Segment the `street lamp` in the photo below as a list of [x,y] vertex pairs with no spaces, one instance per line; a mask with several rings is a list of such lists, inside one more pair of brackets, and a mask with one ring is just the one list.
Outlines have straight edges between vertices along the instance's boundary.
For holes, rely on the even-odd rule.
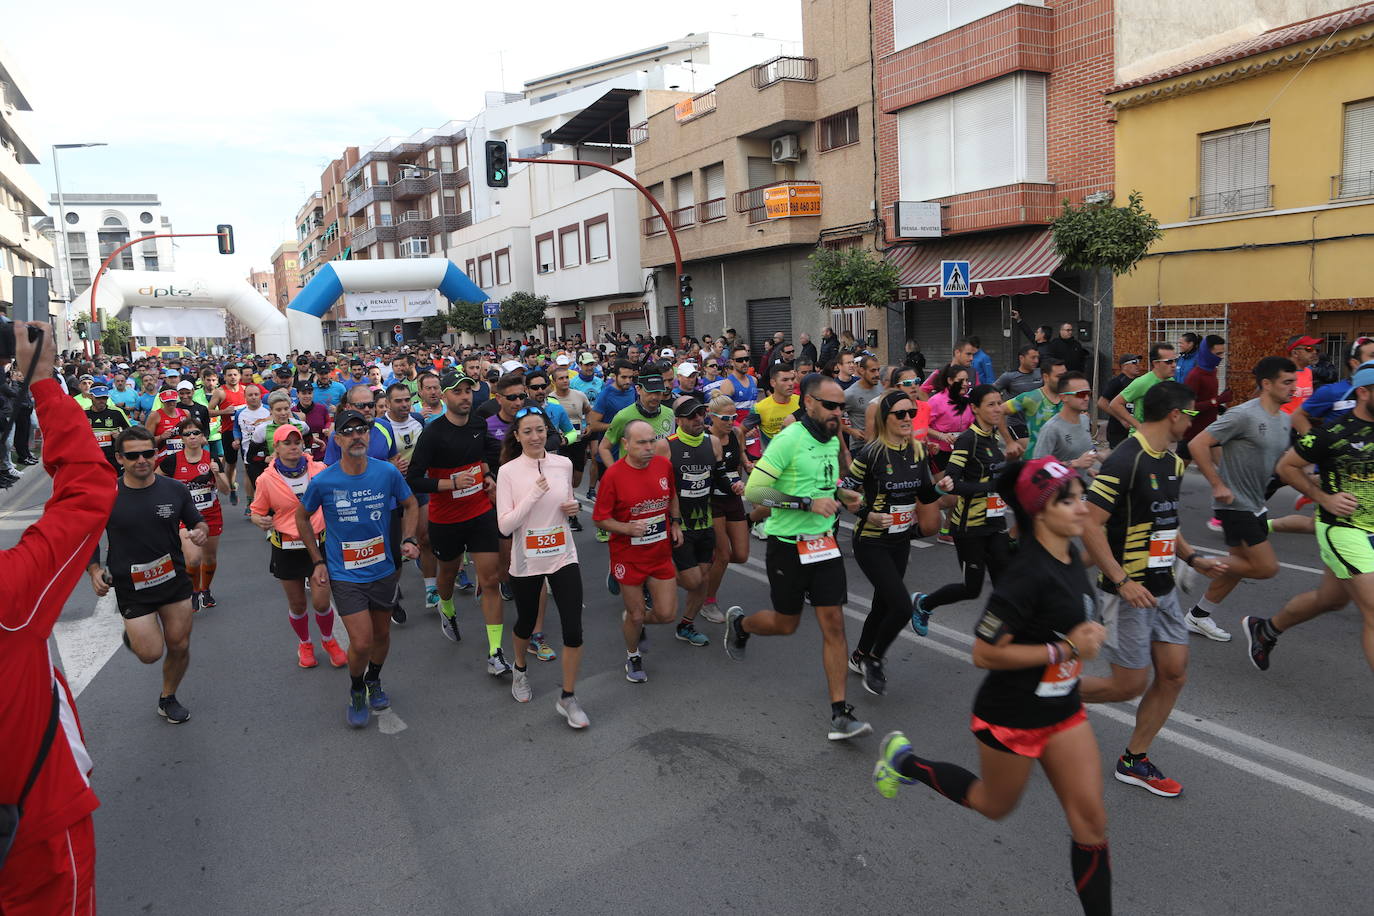
[[69,320],[70,305],[75,297],[69,247],[65,225],[65,208],[60,176],[58,150],[108,146],[102,142],[52,144],[52,153],[58,208],[55,224],[56,233],[61,247],[63,272],[66,283],[66,291],[64,309],[64,323]]

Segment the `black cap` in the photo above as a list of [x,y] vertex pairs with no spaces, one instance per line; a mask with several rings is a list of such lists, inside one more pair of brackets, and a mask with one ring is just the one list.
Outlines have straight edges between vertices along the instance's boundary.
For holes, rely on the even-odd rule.
[[350,366],[361,366],[365,365],[363,360],[358,357],[354,357],[349,361]]
[[699,398],[689,395],[681,395],[674,402],[673,409],[675,417],[689,417],[699,410],[705,411],[706,407]]
[[1118,365],[1123,366],[1132,363],[1137,363],[1141,360],[1141,356],[1138,354],[1129,354],[1122,354],[1118,360]]
[[285,365],[280,365],[275,371],[275,375],[286,376],[290,376],[293,372],[292,367]]
[[451,370],[444,373],[440,380],[441,390],[446,391],[456,388],[461,383],[467,382],[475,389],[478,383],[461,370]]
[[323,361],[316,361],[312,364],[312,368],[316,373],[329,371],[329,367],[327,363]]
[[650,372],[640,373],[637,380],[638,387],[647,392],[661,392],[665,391],[664,381],[661,372]]
[[371,421],[358,411],[354,410],[344,410],[338,417],[335,425],[337,431],[342,432],[347,427],[351,425],[361,425],[368,428],[372,425]]

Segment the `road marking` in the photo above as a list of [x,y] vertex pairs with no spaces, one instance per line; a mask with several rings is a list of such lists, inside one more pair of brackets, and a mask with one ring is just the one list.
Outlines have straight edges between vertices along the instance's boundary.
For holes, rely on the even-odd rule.
[[[1221,740],[1233,742],[1253,754],[1264,756],[1320,776],[1358,791],[1374,794],[1374,780],[1344,770],[1295,751],[1259,740],[1176,707],[1170,717],[1171,725],[1191,728]],[[1157,734],[1160,738],[1313,799],[1374,822],[1374,808],[1301,779],[1270,768],[1207,742],[1181,733],[1174,728],[1166,727]],[[904,628],[899,635],[915,644],[971,664],[971,656],[961,649],[927,638],[922,638]],[[1138,700],[1125,704],[1084,704],[1085,709],[1129,727],[1135,724],[1135,713],[1122,710],[1120,706],[1137,707]],[[761,563],[751,557],[746,568],[733,564],[730,570],[766,584],[768,580]],[[973,636],[932,622],[930,631],[965,645],[972,645]],[[861,622],[867,615],[846,606],[845,615]],[[849,604],[871,608],[870,601],[850,595]]]
[[58,620],[52,628],[64,674],[74,697],[78,697],[120,647],[123,630],[122,620],[117,611],[115,593],[111,591],[97,600],[91,615],[77,620]]
[[379,732],[390,735],[399,733],[408,727],[406,723],[391,709],[386,709],[377,713],[378,727]]
[[[1282,562],[1278,562],[1278,566],[1292,570],[1305,572],[1318,575],[1322,575],[1325,570],[1317,568]],[[1205,553],[1224,556],[1229,554],[1229,551],[1216,549],[1194,545],[1195,549]]]

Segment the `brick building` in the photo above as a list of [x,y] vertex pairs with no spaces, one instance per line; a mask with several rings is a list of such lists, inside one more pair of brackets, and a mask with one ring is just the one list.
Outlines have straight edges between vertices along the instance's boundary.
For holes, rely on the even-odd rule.
[[294,241],[287,241],[280,244],[271,257],[272,270],[274,279],[273,287],[274,297],[271,303],[280,311],[285,311],[286,306],[303,285],[299,267],[298,244]]

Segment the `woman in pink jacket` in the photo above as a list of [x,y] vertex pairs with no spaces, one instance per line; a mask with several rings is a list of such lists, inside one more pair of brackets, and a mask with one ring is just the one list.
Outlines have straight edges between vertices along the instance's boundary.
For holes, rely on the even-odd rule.
[[929,399],[930,411],[927,445],[931,455],[931,461],[937,471],[943,471],[949,459],[953,444],[958,438],[973,422],[973,413],[968,397],[970,389],[970,369],[952,363],[935,376],[934,393]]
[[496,491],[497,520],[501,533],[513,537],[509,572],[518,616],[513,631],[515,639],[515,663],[511,694],[519,702],[528,702],[533,697],[526,669],[518,663],[525,660],[539,612],[540,599],[546,580],[559,612],[563,639],[563,689],[555,707],[572,728],[584,728],[590,723],[573,693],[581,656],[583,591],[577,554],[567,521],[581,509],[572,490],[572,464],[568,457],[547,453],[545,448],[551,425],[542,409],[531,406],[517,411],[512,428],[503,441]]
[[[298,639],[298,665],[304,669],[317,666],[306,613],[305,581],[314,569],[295,521],[295,509],[311,478],[328,467],[305,456],[301,432],[295,425],[278,426],[273,436],[274,450],[266,469],[258,479],[254,498],[249,508],[251,522],[268,533],[271,546],[270,573],[280,581],[287,598],[289,622]],[[333,667],[343,667],[347,662],[347,655],[333,635],[335,617],[329,587],[315,585],[311,591],[312,603],[323,646]],[[315,539],[321,540],[325,522],[321,511],[316,511],[311,519]]]

